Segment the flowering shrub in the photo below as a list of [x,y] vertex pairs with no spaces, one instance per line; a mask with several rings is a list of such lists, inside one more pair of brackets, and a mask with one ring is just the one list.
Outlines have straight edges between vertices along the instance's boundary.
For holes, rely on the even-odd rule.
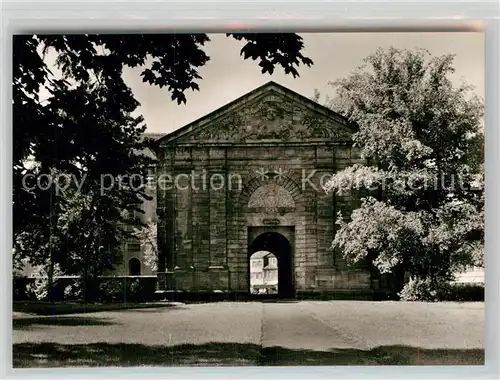
[[404,286],[402,290],[399,294],[401,300],[406,301],[437,301],[438,290],[433,285],[429,279],[425,279],[415,278],[412,277]]
[[[28,283],[27,288],[27,293],[33,296],[38,300],[47,300],[49,295],[48,293],[49,281],[49,276],[48,265],[41,265],[33,268],[32,276],[36,279],[32,282]],[[53,278],[55,278],[62,275],[63,273],[58,264],[55,264],[53,270]]]
[[108,302],[115,302],[123,300],[123,281],[119,279],[120,280],[110,279],[106,279],[101,282],[99,286],[99,291],[101,300]]
[[405,285],[399,295],[401,300],[406,301],[422,301],[431,302],[448,301],[459,302],[484,301],[484,284],[480,283],[452,283],[444,281],[442,282],[433,282],[428,279],[421,279],[412,277]]
[[157,270],[158,255],[157,236],[157,222],[154,220],[150,220],[147,225],[139,229],[136,228],[134,234],[138,238],[140,242],[141,248],[143,252],[144,261],[145,265],[152,269],[153,271]]
[[141,292],[141,285],[139,279],[135,278],[137,279],[132,279],[128,281],[127,282],[127,299],[137,301],[137,300],[140,296]]
[[78,279],[76,280],[75,280],[64,288],[64,299],[67,300],[79,300],[83,299],[83,285],[82,280]]
[[99,287],[100,299],[105,302],[122,302],[126,301],[133,302],[141,302],[154,299],[153,298],[156,287],[156,278],[142,278],[120,277],[113,278],[108,278],[102,279]]

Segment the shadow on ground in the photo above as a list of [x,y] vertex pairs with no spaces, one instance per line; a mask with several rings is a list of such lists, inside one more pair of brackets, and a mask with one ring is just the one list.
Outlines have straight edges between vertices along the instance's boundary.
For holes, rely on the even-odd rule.
[[254,344],[210,343],[201,345],[155,346],[148,346],[137,344],[108,344],[104,343],[81,345],[65,345],[53,343],[25,343],[13,345],[14,368],[33,367],[145,366],[229,366],[316,365],[484,365],[484,350],[480,349],[457,350],[449,349],[424,349],[402,346],[383,346],[371,350],[341,349],[333,349],[327,352],[304,350],[293,350],[280,347],[263,348]]
[[184,305],[167,305],[163,307],[153,308],[133,308],[120,310],[120,312],[125,313],[152,313],[152,314],[156,313],[163,312],[168,309],[169,310],[181,309]]
[[43,325],[48,326],[102,326],[115,324],[115,323],[105,319],[85,317],[65,317],[56,316],[52,317],[29,317],[25,318],[13,319],[13,330],[31,329],[37,326]]
[[40,302],[13,302],[13,311],[30,314],[43,315],[85,314],[86,313],[103,312],[122,311],[126,310],[153,309],[173,307],[173,304],[164,302],[138,303],[127,302],[123,303],[93,303],[65,302],[60,303]]

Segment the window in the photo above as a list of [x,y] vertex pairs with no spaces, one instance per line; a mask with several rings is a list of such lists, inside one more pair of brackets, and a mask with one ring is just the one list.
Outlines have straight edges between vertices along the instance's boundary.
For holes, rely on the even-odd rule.
[[141,244],[133,242],[135,243],[127,243],[127,250],[130,252],[135,252],[140,251],[140,245]]
[[131,258],[129,261],[129,274],[132,276],[139,276],[141,272],[141,265],[140,261],[136,258]]

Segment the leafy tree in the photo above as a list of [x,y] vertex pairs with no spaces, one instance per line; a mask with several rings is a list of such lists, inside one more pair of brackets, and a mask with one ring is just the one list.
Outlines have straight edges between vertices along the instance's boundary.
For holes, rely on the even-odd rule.
[[[141,153],[153,142],[140,139],[145,129],[142,118],[131,116],[139,104],[122,78],[122,71],[125,66],[142,68],[141,77],[149,84],[164,87],[178,103],[186,103],[186,90],[198,90],[201,77],[197,71],[210,60],[202,48],[210,39],[204,34],[165,34],[83,35],[18,35],[13,38],[13,102],[14,146],[13,169],[14,261],[18,263],[27,258],[34,265],[50,265],[48,272],[51,283],[55,263],[61,264],[67,271],[80,272],[84,278],[96,276],[103,271],[119,244],[116,226],[123,222],[120,211],[137,209],[141,202],[148,197],[142,186],[112,186],[105,195],[101,194],[103,173],[115,180],[121,176],[129,178],[144,178],[151,161]],[[295,77],[301,64],[310,66],[312,61],[302,55],[303,43],[297,34],[228,34],[228,36],[246,42],[241,51],[244,59],[258,60],[263,73],[272,73],[278,65]],[[80,188],[70,187],[68,192],[59,192],[53,181],[54,176],[69,175],[73,184],[85,184]],[[63,76],[57,77],[43,60],[49,50],[57,54],[56,66]],[[50,94],[46,99],[39,99],[43,89]],[[31,182],[26,180],[31,175]]]
[[342,249],[347,259],[352,263],[369,258],[382,273],[398,273],[400,290],[404,272],[433,288],[443,281],[450,280],[456,272],[481,261],[484,229],[484,193],[474,187],[482,172],[482,123],[483,108],[481,100],[470,91],[471,87],[464,84],[455,89],[448,75],[453,72],[453,55],[434,57],[424,50],[411,51],[392,48],[385,51],[380,49],[366,58],[363,64],[348,77],[332,83],[337,93],[330,106],[357,124],[359,129],[353,138],[364,164],[353,165],[335,174],[326,186],[327,191],[355,195],[362,199],[360,206],[352,211],[350,218],[341,215],[338,220],[340,227],[332,244]]
[[320,103],[321,93],[318,89],[315,89],[312,97],[310,97],[311,100],[317,103]]
[[[131,183],[129,178],[143,178],[152,160],[140,152],[144,145],[140,139],[145,127],[140,125],[142,118],[130,116],[133,109],[127,102],[117,103],[114,97],[114,83],[105,85],[97,75],[87,82],[77,82],[71,87],[60,81],[51,88],[52,95],[44,106],[44,112],[53,112],[50,128],[56,137],[32,145],[35,164],[23,169],[22,188],[16,194],[29,202],[30,207],[24,207],[27,203],[13,204],[18,228],[15,232],[16,251],[21,259],[28,258],[31,265],[48,265],[49,288],[54,276],[54,264],[60,264],[67,274],[81,275],[84,283],[84,294],[86,299],[94,292],[86,290],[110,264],[110,255],[115,259],[121,235],[117,225],[122,209],[136,209],[144,199],[148,199],[144,189]],[[31,180],[26,181],[27,174],[32,174]],[[49,296],[54,293],[48,288]],[[58,135],[65,136],[60,141]]]

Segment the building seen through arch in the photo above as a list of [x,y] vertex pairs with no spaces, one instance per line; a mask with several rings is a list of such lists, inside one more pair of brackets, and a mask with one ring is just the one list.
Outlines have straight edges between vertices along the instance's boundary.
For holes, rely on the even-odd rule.
[[250,293],[254,295],[265,294],[278,294],[278,260],[271,252],[265,251],[254,252],[250,257],[249,265],[250,275]]

